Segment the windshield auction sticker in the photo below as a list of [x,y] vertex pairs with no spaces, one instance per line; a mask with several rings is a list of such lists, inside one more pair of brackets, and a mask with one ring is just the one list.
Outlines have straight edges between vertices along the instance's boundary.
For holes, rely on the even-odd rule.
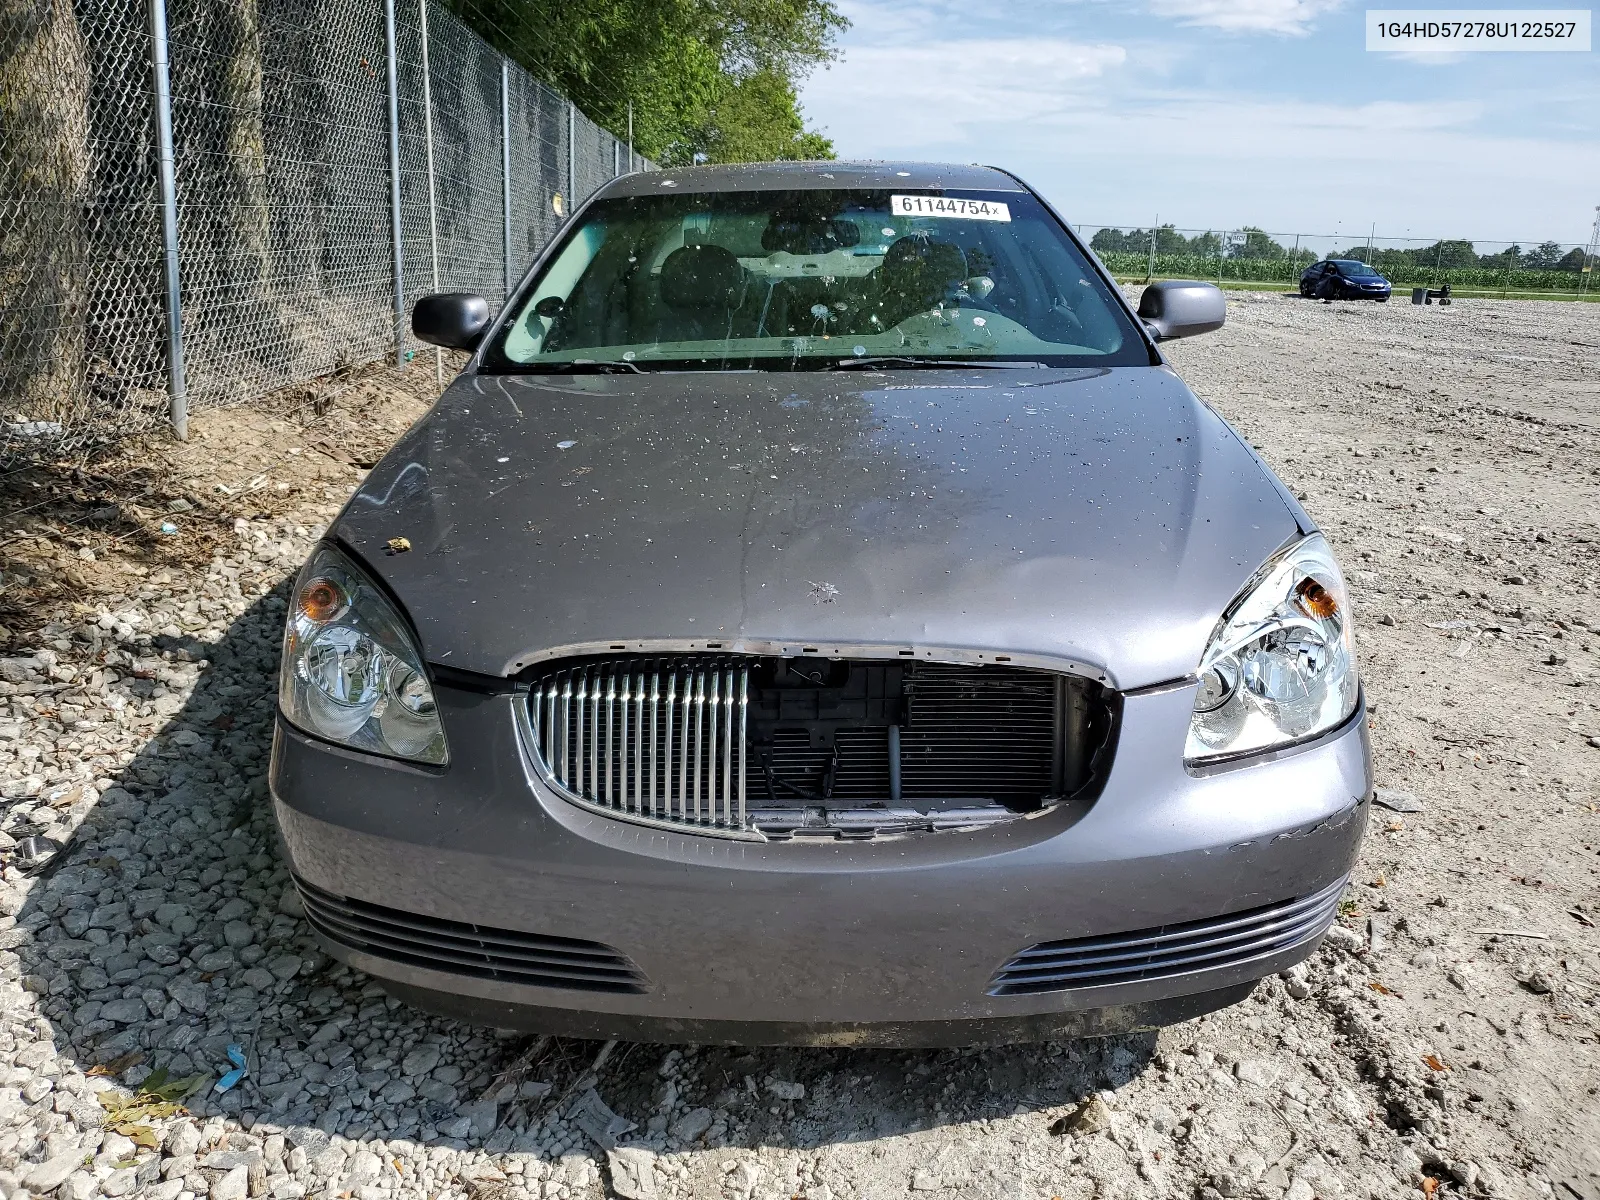
[[1512,51],[1537,52],[1589,52],[1591,48],[1591,10],[1366,10],[1366,50],[1371,51],[1441,53]]
[[891,195],[891,212],[894,216],[911,217],[919,216],[1009,222],[1011,218],[1007,204],[1000,202],[949,197],[906,195]]

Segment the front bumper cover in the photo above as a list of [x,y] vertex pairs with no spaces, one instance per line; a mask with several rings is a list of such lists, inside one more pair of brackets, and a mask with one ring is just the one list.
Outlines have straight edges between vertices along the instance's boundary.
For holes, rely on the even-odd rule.
[[324,937],[328,949],[420,1005],[480,1022],[593,1036],[700,1042],[943,1045],[1094,1035],[1183,1020],[1243,997],[1255,981],[1308,955],[1321,934],[1263,956],[1163,977],[1018,996],[988,994],[995,968],[1026,946],[1209,918],[1312,894],[1350,873],[1365,825],[1372,776],[1364,713],[1318,742],[1223,770],[1187,771],[1180,758],[1193,698],[1193,685],[1125,696],[1116,762],[1092,806],[1058,809],[984,830],[857,843],[747,843],[637,826],[580,809],[549,793],[528,762],[516,734],[515,697],[436,688],[453,755],[447,770],[412,767],[328,747],[279,722],[270,775],[275,809],[293,871],[319,890],[441,921],[605,944],[635,962],[650,984],[640,993],[616,993],[530,985],[381,957]]

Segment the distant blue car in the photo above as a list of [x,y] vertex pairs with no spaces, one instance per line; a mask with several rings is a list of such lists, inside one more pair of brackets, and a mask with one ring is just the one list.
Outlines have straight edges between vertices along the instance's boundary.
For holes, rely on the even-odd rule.
[[1331,259],[1316,262],[1302,272],[1299,284],[1300,294],[1304,297],[1322,299],[1373,299],[1387,303],[1392,290],[1390,282],[1370,266],[1357,260]]

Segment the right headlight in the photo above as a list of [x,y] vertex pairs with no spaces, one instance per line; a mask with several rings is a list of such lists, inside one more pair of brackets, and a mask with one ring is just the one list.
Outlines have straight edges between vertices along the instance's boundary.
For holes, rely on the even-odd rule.
[[348,557],[326,543],[315,551],[298,576],[286,626],[280,675],[280,707],[289,721],[311,735],[373,753],[434,764],[447,762],[445,737],[424,663],[406,624],[390,600]]
[[1187,762],[1233,757],[1306,740],[1342,724],[1355,710],[1359,691],[1348,596],[1342,574],[1322,536],[1312,535],[1266,563],[1224,614],[1198,666],[1200,681],[1184,753]]

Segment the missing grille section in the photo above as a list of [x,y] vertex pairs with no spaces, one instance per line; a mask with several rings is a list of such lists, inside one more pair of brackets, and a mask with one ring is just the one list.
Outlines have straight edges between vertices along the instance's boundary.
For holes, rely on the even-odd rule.
[[552,667],[534,681],[529,702],[536,749],[552,778],[572,800],[638,819],[693,826],[730,836],[791,837],[863,837],[969,828],[1006,821],[1079,793],[1094,778],[1096,758],[1108,745],[1111,726],[1109,694],[1090,681],[1032,669],[893,661],[705,655],[586,659]]

